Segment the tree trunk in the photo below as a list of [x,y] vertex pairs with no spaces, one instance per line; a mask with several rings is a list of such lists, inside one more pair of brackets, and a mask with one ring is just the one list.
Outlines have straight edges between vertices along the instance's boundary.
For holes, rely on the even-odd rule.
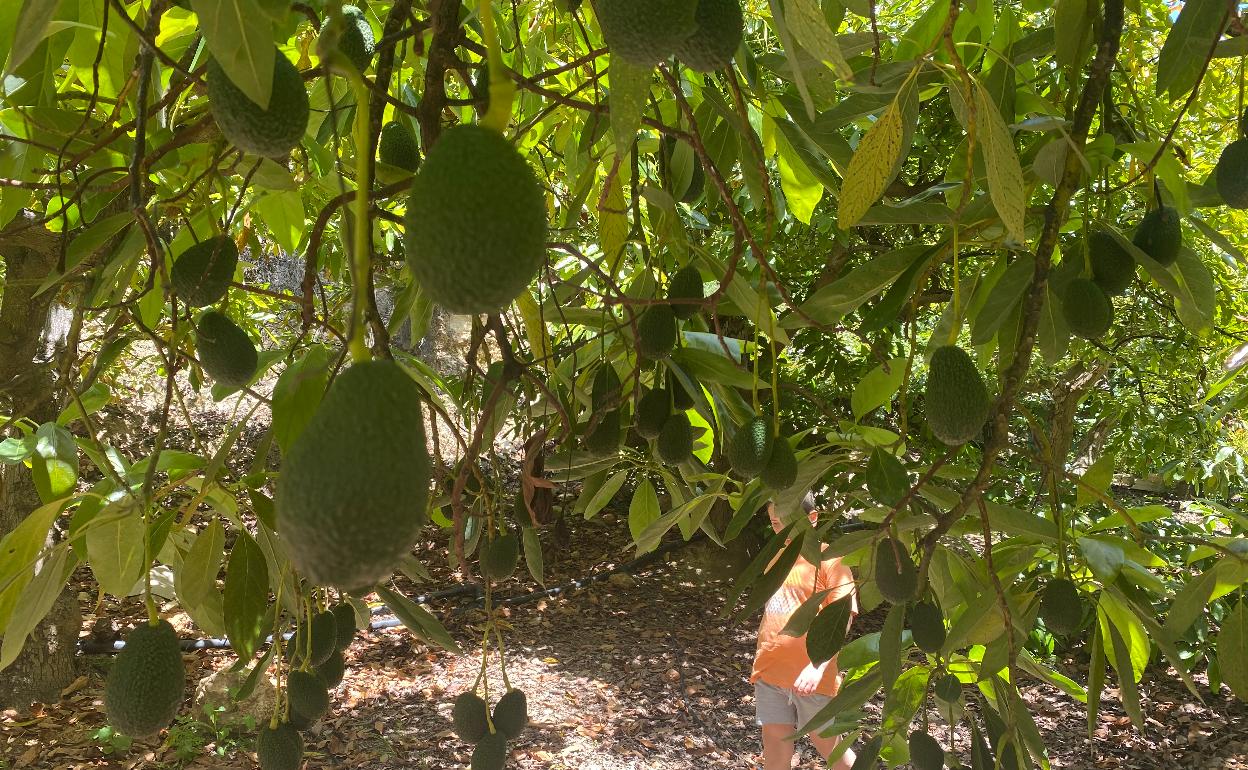
[[[51,366],[38,360],[42,354],[43,334],[56,293],[50,291],[36,297],[36,292],[55,264],[55,251],[7,245],[2,247],[6,269],[0,303],[0,410],[44,422],[56,417],[55,382]],[[76,674],[76,645],[82,617],[75,596],[67,589],[56,601],[51,612],[32,633],[15,663],[0,672],[0,708],[26,708],[33,702],[55,702]],[[11,531],[40,504],[29,470],[23,465],[0,466],[0,538]]]

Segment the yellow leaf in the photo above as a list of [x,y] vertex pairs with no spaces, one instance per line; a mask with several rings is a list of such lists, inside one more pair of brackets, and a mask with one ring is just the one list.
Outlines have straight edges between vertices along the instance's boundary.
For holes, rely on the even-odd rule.
[[892,177],[900,154],[903,132],[901,94],[907,90],[903,87],[898,98],[894,100],[875,123],[862,138],[845,174],[838,211],[838,226],[842,229],[847,229],[857,224],[876,201],[880,198]]
[[1020,243],[1026,243],[1025,226],[1026,200],[1025,185],[1020,163],[1008,128],[996,104],[983,86],[977,82],[974,96],[979,137],[986,166],[989,189],[993,203],[1009,235]]
[[542,321],[538,303],[530,291],[525,291],[517,298],[516,302],[523,321],[525,333],[534,360],[549,369],[551,365],[551,347],[545,325]]
[[620,259],[623,253],[628,235],[627,201],[624,195],[619,170],[608,179],[608,186],[603,197],[599,213],[599,235],[600,245],[606,260],[606,271],[614,277],[619,267]]
[[842,53],[833,31],[829,28],[825,15],[815,0],[784,0],[785,16],[789,28],[799,44],[811,54],[830,66],[838,77],[847,80],[852,79],[853,73]]

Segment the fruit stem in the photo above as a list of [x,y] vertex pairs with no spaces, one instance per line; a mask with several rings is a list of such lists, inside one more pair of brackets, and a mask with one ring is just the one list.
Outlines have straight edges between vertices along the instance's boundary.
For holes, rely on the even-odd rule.
[[364,309],[368,300],[368,283],[371,272],[370,265],[370,246],[371,224],[369,218],[369,191],[371,187],[369,149],[369,92],[361,76],[352,66],[346,73],[355,97],[356,107],[353,132],[356,151],[356,181],[357,187],[354,205],[354,220],[351,236],[351,271],[354,290],[349,342],[349,353],[356,364],[370,359],[370,353],[365,340],[364,323]]
[[515,91],[515,86],[510,80],[503,62],[501,49],[492,11],[492,0],[480,0],[478,14],[482,25],[484,41],[487,48],[489,79],[489,105],[485,115],[479,121],[480,125],[490,128],[500,133],[504,132],[510,121]]

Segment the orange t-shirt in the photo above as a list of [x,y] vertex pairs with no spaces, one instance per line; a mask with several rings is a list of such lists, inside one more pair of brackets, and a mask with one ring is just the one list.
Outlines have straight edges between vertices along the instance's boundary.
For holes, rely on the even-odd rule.
[[[800,673],[811,663],[806,650],[806,636],[793,637],[780,634],[791,617],[803,603],[821,590],[830,590],[820,605],[824,607],[849,595],[853,604],[853,613],[857,612],[854,580],[850,569],[837,558],[823,561],[818,569],[800,555],[783,584],[765,605],[760,625],[755,659],[750,682],[760,680],[777,687],[791,689]],[[835,696],[838,685],[838,670],[835,657],[827,667],[816,692],[823,695]]]

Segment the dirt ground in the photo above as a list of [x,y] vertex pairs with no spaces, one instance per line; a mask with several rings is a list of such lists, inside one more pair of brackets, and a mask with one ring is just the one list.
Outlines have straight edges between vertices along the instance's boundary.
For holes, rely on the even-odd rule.
[[[674,552],[635,576],[619,575],[581,590],[511,608],[506,636],[509,679],[528,693],[532,724],[513,745],[510,767],[532,770],[675,770],[679,768],[754,768],[759,756],[749,677],[755,618],[734,627],[719,617],[727,589],[700,576],[687,550]],[[401,627],[360,634],[349,650],[347,679],[334,693],[331,714],[307,733],[307,768],[442,769],[467,767],[470,750],[450,730],[451,699],[472,683],[479,668],[479,612],[449,603],[432,605],[465,650],[464,656],[446,653],[417,642]],[[1248,708],[1223,691],[1197,703],[1173,675],[1151,670],[1141,688],[1148,729],[1140,735],[1122,714],[1113,689],[1107,691],[1095,740],[1087,741],[1084,708],[1050,687],[1026,681],[1024,690],[1048,743],[1052,766],[1064,770],[1178,768],[1197,770],[1248,770]],[[248,729],[216,727],[188,704],[177,726],[162,737],[121,750],[98,732],[104,725],[100,698],[107,656],[84,657],[83,675],[62,701],[23,715],[0,714],[0,768],[125,768],[193,768],[205,770],[255,767]],[[622,523],[597,520],[573,528],[568,542],[554,544],[554,532],[546,532],[547,583],[554,586],[631,560]],[[234,663],[227,650],[187,654],[188,671],[196,680]],[[138,604],[109,602],[99,608],[98,618],[138,617]],[[434,570],[436,584],[402,586],[412,595],[454,582],[446,568]],[[879,613],[860,617],[857,633],[878,629]],[[89,616],[85,628],[107,636],[113,625]],[[517,595],[533,589],[526,575],[503,590]],[[1077,680],[1085,679],[1072,658],[1058,663]],[[948,746],[948,731],[932,711],[937,737]],[[819,767],[815,754],[806,748],[803,767]],[[878,715],[879,698],[868,705],[868,722]],[[965,748],[965,733],[959,733],[956,745]]]

